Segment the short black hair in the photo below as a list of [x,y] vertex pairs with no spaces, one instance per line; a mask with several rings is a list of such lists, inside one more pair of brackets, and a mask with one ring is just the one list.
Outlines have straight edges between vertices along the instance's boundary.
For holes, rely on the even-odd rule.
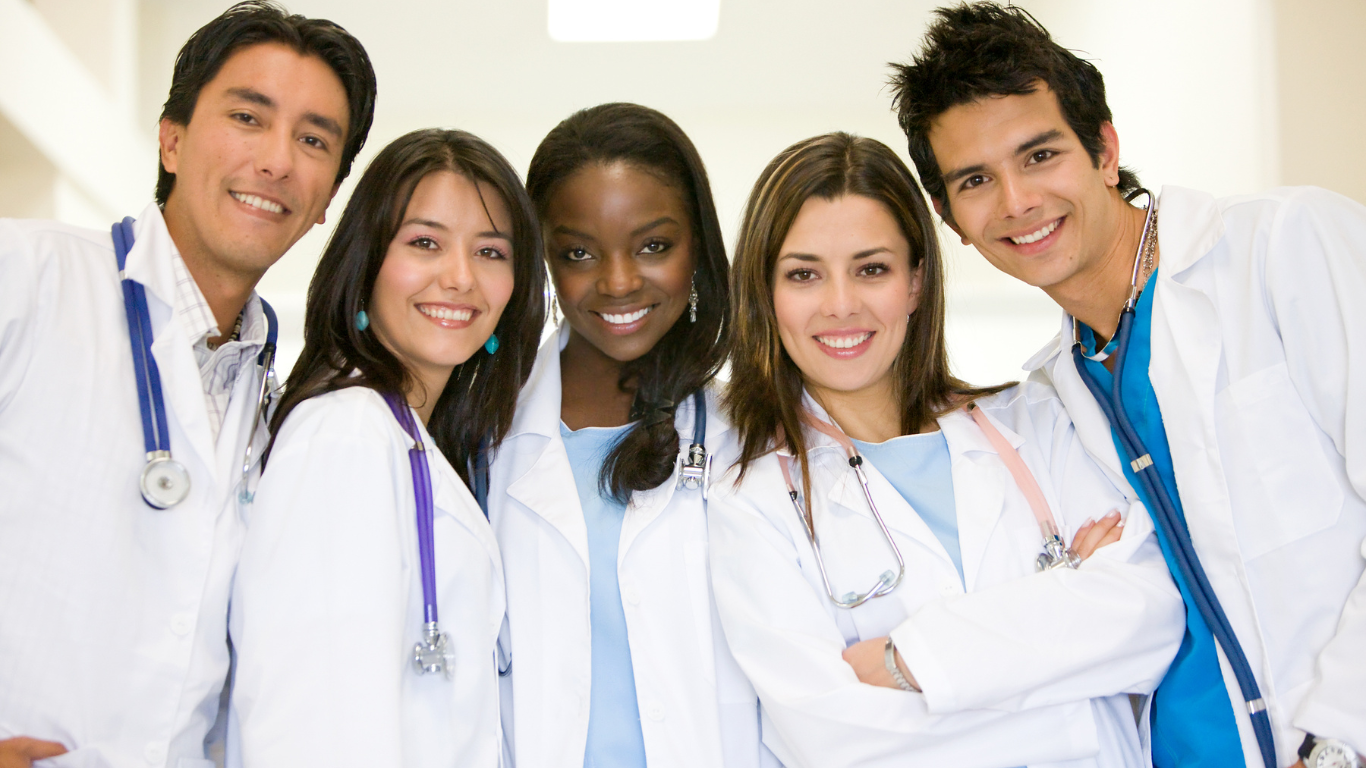
[[[1023,95],[1035,92],[1042,81],[1056,96],[1063,116],[1096,165],[1103,150],[1102,124],[1113,121],[1100,71],[1092,64],[1054,42],[1047,30],[1023,8],[990,2],[977,2],[936,9],[920,53],[908,64],[893,64],[891,84],[899,124],[907,137],[909,153],[927,193],[948,211],[947,191],[928,136],[932,121],[953,107],[994,96]],[[1124,194],[1140,187],[1138,177],[1130,168],[1120,167],[1118,190]]]
[[[372,123],[377,87],[375,74],[367,53],[359,41],[343,28],[330,21],[289,14],[284,8],[269,0],[245,0],[236,4],[194,33],[180,50],[175,64],[171,87],[160,118],[181,125],[189,124],[202,88],[216,76],[226,61],[240,49],[253,45],[272,42],[287,45],[303,55],[317,56],[335,72],[346,91],[349,103],[349,123],[336,182],[340,183],[350,172],[354,159],[364,144]],[[164,206],[174,186],[175,175],[168,172],[159,161],[156,201]]]

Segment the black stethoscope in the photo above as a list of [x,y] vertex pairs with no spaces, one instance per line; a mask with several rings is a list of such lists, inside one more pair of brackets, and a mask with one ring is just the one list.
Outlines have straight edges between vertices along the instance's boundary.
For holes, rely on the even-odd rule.
[[[126,258],[135,243],[134,218],[127,217],[111,227],[111,231],[128,324],[147,462],[140,476],[141,494],[148,505],[157,509],[168,509],[182,502],[189,494],[191,481],[187,468],[172,457],[167,413],[164,402],[159,369],[151,351],[153,335],[144,286],[125,275]],[[249,474],[256,428],[271,399],[270,381],[278,334],[278,323],[273,309],[263,298],[260,303],[267,322],[267,339],[257,359],[261,372],[258,388],[256,410],[244,457],[243,480]]]
[[1122,309],[1116,334],[1115,361],[1112,378],[1112,393],[1106,393],[1097,379],[1087,369],[1077,321],[1073,319],[1074,331],[1073,358],[1077,371],[1120,438],[1120,442],[1136,478],[1155,507],[1154,521],[1162,530],[1172,550],[1178,569],[1188,586],[1197,609],[1224,652],[1237,679],[1266,766],[1277,766],[1274,738],[1265,704],[1252,669],[1196,554],[1188,529],[1163,485],[1148,451],[1128,417],[1121,398],[1121,380],[1139,295],[1139,265],[1150,238],[1155,235],[1153,224],[1158,202],[1149,190],[1139,189],[1127,196],[1126,203],[1145,193],[1149,198],[1148,212],[1134,265],[1130,294]]

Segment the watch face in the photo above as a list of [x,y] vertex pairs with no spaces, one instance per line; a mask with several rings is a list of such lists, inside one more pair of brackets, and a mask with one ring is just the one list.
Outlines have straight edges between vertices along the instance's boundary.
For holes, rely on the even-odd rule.
[[1320,742],[1311,753],[1309,763],[1310,768],[1356,768],[1357,763],[1356,756],[1352,751],[1343,746],[1336,744]]

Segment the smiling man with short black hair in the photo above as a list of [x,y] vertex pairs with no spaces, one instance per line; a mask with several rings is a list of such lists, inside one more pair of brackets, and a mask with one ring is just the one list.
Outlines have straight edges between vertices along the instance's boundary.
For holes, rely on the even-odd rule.
[[1366,326],[1366,208],[1316,187],[1286,188],[1222,201],[1196,191],[1167,186],[1138,209],[1138,177],[1119,165],[1119,143],[1098,69],[1056,43],[1023,9],[983,2],[938,10],[916,59],[894,69],[895,104],[923,184],[947,224],[997,268],[1043,290],[1064,309],[1062,334],[1025,366],[1056,387],[1091,457],[1140,497],[1154,519],[1170,569],[1187,602],[1187,636],[1150,706],[1152,758],[1155,766],[1228,766],[1349,765],[1366,746],[1366,582],[1366,344],[1356,343]]
[[0,767],[9,768],[65,754],[71,764],[98,766],[209,766],[204,740],[216,718],[229,663],[226,629],[229,587],[243,535],[242,462],[262,425],[256,408],[271,314],[253,290],[265,271],[323,216],[370,130],[376,91],[373,69],[360,42],[332,22],[290,15],[269,2],[238,3],[194,34],[180,53],[159,131],[160,163],[156,200],[130,225],[115,225],[117,235],[42,221],[0,220],[0,618]]

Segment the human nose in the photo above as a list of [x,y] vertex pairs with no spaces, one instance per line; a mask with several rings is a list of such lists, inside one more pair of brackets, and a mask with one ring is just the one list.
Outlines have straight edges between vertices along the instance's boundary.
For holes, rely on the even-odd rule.
[[439,284],[442,289],[448,289],[460,293],[465,293],[472,289],[475,283],[472,259],[469,255],[462,251],[457,250],[447,254],[446,258],[441,260],[441,270],[439,276]]
[[1028,215],[1033,209],[1039,205],[1041,199],[1033,184],[1016,174],[1006,173],[1001,176],[999,188],[1001,192],[1001,204],[1004,214],[1009,217],[1022,218]]
[[605,261],[602,272],[597,282],[597,289],[601,294],[614,297],[624,297],[640,289],[643,283],[638,266],[633,259],[628,256],[617,255],[608,257]]
[[855,286],[846,276],[838,274],[825,282],[822,293],[821,310],[824,315],[828,317],[841,318],[846,317],[856,312],[860,305]]
[[292,133],[282,128],[275,128],[266,132],[258,145],[257,158],[257,171],[262,175],[278,181],[288,177],[292,170],[296,145]]

